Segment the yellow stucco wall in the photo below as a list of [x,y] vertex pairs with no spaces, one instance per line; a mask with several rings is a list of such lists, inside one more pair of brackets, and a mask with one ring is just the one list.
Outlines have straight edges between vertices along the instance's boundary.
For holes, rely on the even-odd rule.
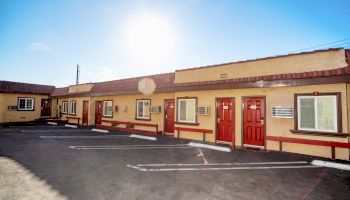
[[[113,112],[113,118],[109,118],[103,117],[103,119],[108,120],[115,120],[129,122],[136,122],[152,124],[158,124],[159,131],[163,131],[164,117],[164,99],[174,99],[174,93],[158,93],[146,96],[140,94],[138,95],[132,95],[110,96],[106,96],[96,97],[95,101],[113,100],[113,106],[118,106],[118,112]],[[136,115],[136,99],[151,99],[151,106],[161,106],[162,110],[161,113],[155,113],[151,114],[151,120],[149,121],[139,120],[135,119]],[[135,126],[136,129],[145,130],[155,131],[154,127]],[[125,125],[120,125],[121,127],[125,127]],[[102,123],[105,125],[110,125],[106,124]]]
[[72,93],[85,92],[90,91],[94,85],[93,83],[88,83],[84,84],[74,85],[69,86],[68,91],[68,93]]
[[[290,119],[272,118],[272,106],[290,106],[294,108],[294,93],[312,93],[313,91],[324,92],[341,92],[342,106],[342,125],[343,132],[349,132],[348,128],[347,99],[347,93],[346,84],[335,84],[308,86],[292,87],[265,88],[247,89],[218,90],[202,91],[180,92],[175,92],[175,98],[180,97],[198,97],[198,106],[210,106],[210,116],[204,116],[198,115],[199,126],[190,126],[177,124],[176,127],[186,127],[204,129],[209,129],[215,131],[215,97],[235,97],[235,146],[242,146],[242,126],[241,128],[242,118],[241,110],[243,96],[266,96],[266,135],[271,136],[281,136],[286,137],[308,139],[328,141],[348,142],[348,138],[331,137],[310,135],[302,135],[292,134],[290,130],[294,129],[294,119]],[[283,143],[283,150],[290,152],[313,155],[325,157],[331,157],[331,151],[330,147],[324,147],[305,145],[287,143]],[[349,151],[345,149],[336,148],[336,158],[341,159],[348,160],[349,156]],[[181,130],[181,137],[185,138],[201,140],[202,138],[200,133],[189,133]],[[266,148],[272,150],[279,150],[278,142],[267,141]],[[216,139],[216,134],[208,135],[207,140],[214,143]]]
[[[70,98],[59,98],[58,103],[58,105],[62,107],[62,102],[64,101],[68,101],[68,112],[67,114],[63,114],[62,112],[62,120],[67,120],[67,116],[78,117],[80,117],[79,124],[82,124],[83,115],[83,101],[89,101],[89,114],[88,125],[94,125],[94,107],[95,109],[94,97],[74,97]],[[74,100],[77,102],[76,105],[76,114],[74,115],[69,114],[70,107],[70,103],[69,102],[71,101]],[[68,119],[68,122],[71,123],[77,124],[77,120],[75,119]]]
[[[0,93],[0,123],[17,122],[21,122],[32,121],[40,118],[41,114],[41,99],[49,99],[48,95],[23,94]],[[34,111],[26,111],[8,110],[8,106],[11,105],[17,105],[18,99],[18,97],[27,97],[34,98]]]
[[[314,71],[333,69],[347,66],[345,60],[345,53],[344,49],[333,51],[327,51],[316,53],[302,54],[291,56],[267,59],[245,62],[228,64],[211,67],[180,71],[176,71],[175,78],[175,83],[202,81],[237,78],[259,76],[276,74],[291,73]],[[227,73],[227,78],[220,78],[220,74]]]

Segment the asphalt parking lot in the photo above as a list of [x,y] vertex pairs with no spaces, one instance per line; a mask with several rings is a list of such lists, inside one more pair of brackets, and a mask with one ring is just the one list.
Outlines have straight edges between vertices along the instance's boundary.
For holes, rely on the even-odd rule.
[[165,136],[157,136],[157,140],[147,140],[129,137],[130,133],[122,132],[112,132],[108,134],[96,132],[91,132],[89,128],[82,128],[74,129],[61,126],[36,125],[30,126],[16,126],[0,128],[0,156],[15,160],[69,199],[214,199],[350,199],[350,171],[317,167],[309,164],[315,157],[294,154],[274,152],[259,152],[251,150],[235,150],[231,152],[225,152],[188,146],[189,140],[181,140]]

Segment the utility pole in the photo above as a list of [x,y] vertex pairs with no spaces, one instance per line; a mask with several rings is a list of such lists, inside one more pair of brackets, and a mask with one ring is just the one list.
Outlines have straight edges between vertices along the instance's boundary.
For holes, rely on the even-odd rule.
[[80,84],[79,83],[79,78],[80,72],[79,65],[77,65],[76,78],[76,85]]

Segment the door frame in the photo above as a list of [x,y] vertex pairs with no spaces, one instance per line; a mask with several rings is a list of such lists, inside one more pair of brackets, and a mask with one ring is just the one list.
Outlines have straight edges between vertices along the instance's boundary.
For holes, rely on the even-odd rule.
[[234,134],[232,138],[233,142],[232,140],[231,145],[232,146],[234,150],[235,148],[235,140],[236,128],[235,124],[236,120],[235,116],[236,108],[236,104],[235,106],[236,102],[235,97],[215,97],[215,117],[214,121],[215,125],[215,144],[219,143],[217,142],[217,136],[217,99],[224,98],[230,99],[233,100],[234,104],[233,103],[234,109],[233,116],[233,120],[232,124],[234,128],[233,133]]
[[[42,100],[41,98],[40,106],[41,110],[40,108],[40,117],[51,117],[51,112],[52,114],[51,110],[52,106],[52,102],[50,98],[46,99],[43,98]],[[43,109],[42,105],[43,107],[43,101],[47,101],[46,100],[49,102],[50,107],[49,111],[49,115],[43,116],[42,114],[44,113],[42,113],[44,109]]]
[[264,124],[264,146],[262,146],[266,151],[266,121],[267,115],[266,110],[266,95],[259,95],[257,96],[241,96],[241,147],[243,150],[244,146],[244,107],[244,98],[263,98],[264,100],[264,107],[265,111]]
[[86,124],[88,127],[89,123],[89,106],[90,108],[89,102],[91,101],[87,100],[83,100],[83,106],[82,104],[83,109],[81,110],[83,110],[82,115],[82,125],[84,125],[84,103],[87,102],[88,102],[88,111],[87,120],[87,124]]
[[[93,124],[97,125],[101,125],[96,123],[97,121],[97,115],[98,105],[97,107],[98,103],[98,102],[102,102],[101,103],[103,107],[103,101],[95,101],[95,123]],[[101,118],[102,120],[102,117]]]
[[[175,99],[173,98],[169,98],[171,99],[164,99],[163,104],[164,104],[163,109],[164,113],[163,114],[163,126],[164,124],[162,134],[165,135],[166,125],[166,101],[169,100],[173,100],[174,104],[174,128],[175,126]],[[175,134],[175,129],[174,131],[174,136]]]

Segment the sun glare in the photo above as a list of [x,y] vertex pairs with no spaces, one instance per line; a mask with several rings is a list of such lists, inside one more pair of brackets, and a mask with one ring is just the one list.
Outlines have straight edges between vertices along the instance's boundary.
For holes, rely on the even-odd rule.
[[173,52],[175,42],[174,39],[174,34],[171,26],[169,22],[166,18],[160,16],[147,14],[143,14],[133,18],[127,25],[126,40],[125,40],[128,51],[131,56],[138,61],[147,64],[159,63],[167,59]]

